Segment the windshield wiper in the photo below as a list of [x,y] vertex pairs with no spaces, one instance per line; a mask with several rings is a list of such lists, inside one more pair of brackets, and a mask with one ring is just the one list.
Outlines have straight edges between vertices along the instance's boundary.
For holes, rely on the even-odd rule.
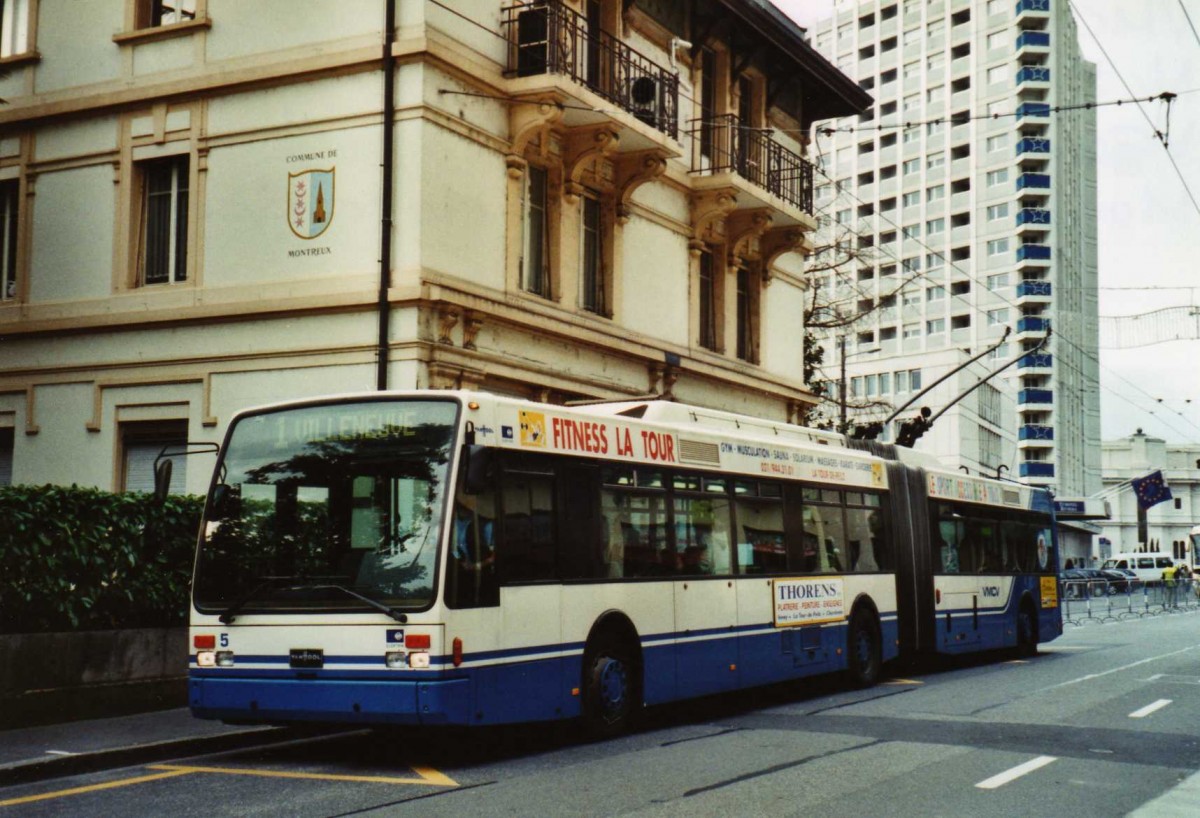
[[262,592],[280,582],[289,581],[300,581],[316,579],[340,579],[340,576],[324,577],[315,577],[300,575],[280,575],[278,576],[268,576],[260,577],[261,582],[234,602],[220,614],[219,621],[226,625],[232,624],[238,614],[245,606]]
[[402,624],[407,624],[407,616],[399,611],[375,599],[360,593],[342,585],[334,584],[312,584],[297,586],[288,590],[336,590],[359,600],[365,603],[372,608],[387,615]]

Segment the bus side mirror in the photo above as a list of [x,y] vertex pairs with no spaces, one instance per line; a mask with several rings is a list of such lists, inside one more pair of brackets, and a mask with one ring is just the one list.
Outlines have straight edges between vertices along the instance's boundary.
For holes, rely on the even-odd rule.
[[479,445],[466,445],[463,450],[464,455],[462,489],[465,494],[472,495],[478,495],[488,490],[491,486],[495,470],[495,451],[489,448]]
[[173,466],[171,458],[161,458],[154,467],[154,496],[159,503],[164,502],[168,496]]
[[210,515],[211,519],[216,520],[221,520],[225,519],[229,516],[231,503],[231,495],[229,485],[222,483],[218,483],[213,487]]

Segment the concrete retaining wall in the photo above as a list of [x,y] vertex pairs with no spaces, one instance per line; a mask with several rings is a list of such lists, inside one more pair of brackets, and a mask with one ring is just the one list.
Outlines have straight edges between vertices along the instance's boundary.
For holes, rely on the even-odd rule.
[[0,635],[0,729],[184,706],[186,702],[186,678],[188,658],[187,628],[141,629],[63,633]]

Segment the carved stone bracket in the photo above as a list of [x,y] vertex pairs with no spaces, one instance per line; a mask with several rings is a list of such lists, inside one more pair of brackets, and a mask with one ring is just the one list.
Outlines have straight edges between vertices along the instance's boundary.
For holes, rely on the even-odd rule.
[[559,103],[553,100],[516,102],[511,106],[510,119],[511,148],[510,156],[523,157],[532,143],[538,140],[542,158],[547,158],[550,144],[550,134],[553,126],[561,120],[564,110]]
[[729,253],[729,262],[731,266],[737,264],[739,259],[754,261],[761,257],[760,239],[774,221],[769,208],[761,209],[736,211],[727,218],[727,230]]
[[737,201],[733,189],[722,189],[705,191],[693,194],[690,207],[691,211],[692,239],[702,241],[713,240],[719,242],[724,242],[725,219],[736,209]]
[[630,200],[634,191],[643,184],[659,178],[664,174],[667,166],[665,154],[657,150],[621,155],[616,162],[615,177],[617,222],[623,226],[629,219]]
[[771,271],[776,260],[782,255],[787,252],[811,250],[811,246],[808,241],[806,232],[795,226],[767,229],[760,241],[760,252],[762,264],[763,285],[770,283],[772,275]]
[[573,129],[568,136],[564,160],[564,196],[569,204],[575,204],[582,193],[584,176],[590,167],[594,176],[598,178],[602,176],[601,162],[615,153],[619,145],[619,133],[608,124],[595,128]]
[[664,399],[674,400],[673,388],[680,376],[681,372],[679,367],[673,365],[661,363],[648,364],[649,388],[650,394],[658,395]]
[[475,312],[467,312],[464,319],[463,330],[463,340],[462,345],[464,349],[471,350],[476,350],[476,338],[484,322],[483,314]]
[[451,334],[453,329],[458,322],[461,316],[459,309],[455,307],[445,306],[438,309],[438,343],[453,346],[454,344]]

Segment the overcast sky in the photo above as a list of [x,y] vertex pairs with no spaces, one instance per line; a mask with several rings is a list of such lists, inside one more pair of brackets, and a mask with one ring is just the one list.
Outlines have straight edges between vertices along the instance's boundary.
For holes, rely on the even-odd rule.
[[[1141,105],[1146,117],[1133,105],[1103,107],[1098,110],[1098,146],[1100,315],[1109,316],[1140,314],[1167,307],[1200,305],[1200,208],[1191,200],[1161,143],[1154,136],[1147,115],[1157,130],[1166,130],[1166,106],[1158,101]],[[1200,202],[1200,35],[1200,0],[1074,0],[1081,49],[1098,66],[1097,102],[1131,98],[1117,73],[1139,99],[1168,90],[1179,95],[1170,108],[1169,151],[1193,195]],[[1126,436],[1139,429],[1172,442],[1200,443],[1200,340],[1184,340],[1133,349],[1100,351],[1102,435],[1106,441]],[[831,13],[832,0],[773,0],[802,25],[809,26]]]

